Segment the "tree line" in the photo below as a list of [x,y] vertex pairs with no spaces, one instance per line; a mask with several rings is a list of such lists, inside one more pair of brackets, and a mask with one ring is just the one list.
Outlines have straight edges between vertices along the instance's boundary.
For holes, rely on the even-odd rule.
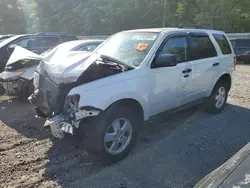
[[119,31],[138,28],[192,26],[197,25],[202,26],[207,28],[223,30],[227,32],[250,32],[250,0],[0,0],[0,34],[13,33],[11,34],[45,32],[61,32],[79,35],[109,35]]

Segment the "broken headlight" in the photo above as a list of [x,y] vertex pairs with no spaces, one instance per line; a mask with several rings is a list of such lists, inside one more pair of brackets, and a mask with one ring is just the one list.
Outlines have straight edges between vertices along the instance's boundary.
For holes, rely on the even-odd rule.
[[64,112],[68,113],[69,115],[70,113],[70,117],[73,117],[73,114],[77,112],[78,111],[78,107],[80,98],[80,95],[76,94],[77,95],[73,95],[67,96],[64,107]]
[[5,71],[0,74],[0,78],[2,78],[4,80],[14,80],[21,76],[24,72],[24,71],[9,72]]

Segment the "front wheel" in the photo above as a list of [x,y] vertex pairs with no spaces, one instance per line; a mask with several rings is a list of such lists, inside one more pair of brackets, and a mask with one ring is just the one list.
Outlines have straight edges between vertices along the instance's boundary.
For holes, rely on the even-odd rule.
[[101,114],[96,123],[89,125],[89,131],[85,131],[85,144],[88,150],[91,151],[98,152],[101,156],[101,161],[105,163],[109,163],[116,162],[127,156],[134,146],[136,142],[138,131],[139,124],[138,117],[133,113],[131,109],[125,108],[111,108]]
[[205,102],[205,111],[207,111],[209,113],[215,114],[221,112],[224,108],[226,104],[228,96],[229,89],[228,84],[224,81],[219,81],[216,85],[211,95]]

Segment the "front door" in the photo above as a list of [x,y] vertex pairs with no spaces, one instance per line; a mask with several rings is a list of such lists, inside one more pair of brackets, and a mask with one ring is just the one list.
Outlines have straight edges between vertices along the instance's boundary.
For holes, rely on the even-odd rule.
[[[186,103],[189,99],[190,94],[193,92],[192,85],[192,63],[189,59],[189,51],[187,39],[187,35],[185,34],[173,35],[167,37],[159,48],[156,54],[156,57],[163,54],[172,54],[176,56],[177,62],[177,66],[169,67],[151,68],[150,73],[150,83],[152,90],[150,99],[152,108],[151,109],[151,114],[154,115],[179,106]],[[153,60],[152,64],[155,62]]]

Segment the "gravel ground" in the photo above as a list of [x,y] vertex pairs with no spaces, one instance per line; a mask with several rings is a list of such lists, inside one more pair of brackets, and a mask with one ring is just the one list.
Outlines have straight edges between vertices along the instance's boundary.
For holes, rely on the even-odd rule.
[[93,156],[89,156],[80,145],[76,145],[76,140],[72,139],[57,140],[52,138],[49,133],[43,129],[43,120],[35,118],[35,114],[31,105],[17,100],[11,100],[7,97],[0,97],[0,187],[66,187],[121,188],[125,187],[132,188],[151,188],[155,187],[180,188],[187,188],[192,187],[202,178],[207,174],[222,164],[227,160],[250,140],[250,66],[243,66],[238,66],[234,80],[233,87],[230,93],[228,104],[223,112],[215,116],[209,115],[196,108],[170,115],[166,114],[150,122],[146,123],[139,140],[137,146],[129,156],[119,163],[109,166],[102,166]]

